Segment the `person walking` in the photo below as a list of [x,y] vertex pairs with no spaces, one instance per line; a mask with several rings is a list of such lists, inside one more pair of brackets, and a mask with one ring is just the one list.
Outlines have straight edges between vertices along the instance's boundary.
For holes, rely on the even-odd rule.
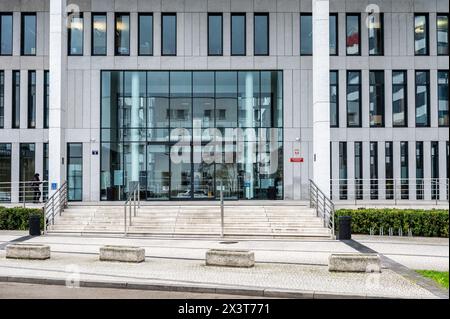
[[39,175],[40,174],[36,173],[33,178],[32,188],[33,192],[33,202],[38,204],[41,196],[40,187],[41,186],[39,185],[43,183],[40,180]]

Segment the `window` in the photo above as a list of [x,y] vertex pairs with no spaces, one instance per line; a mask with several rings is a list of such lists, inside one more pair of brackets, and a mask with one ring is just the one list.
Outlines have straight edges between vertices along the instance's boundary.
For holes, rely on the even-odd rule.
[[10,13],[0,13],[0,55],[12,55],[12,51],[13,45],[12,41],[13,37],[13,15]]
[[[49,177],[49,143],[43,143],[43,172],[42,181],[48,181]],[[48,198],[48,185],[43,185],[43,192],[42,197],[43,195],[43,201],[46,201]]]
[[28,128],[36,128],[36,71],[28,71],[28,117],[27,121],[28,125]]
[[342,201],[347,199],[347,143],[345,142],[339,142],[339,181],[340,179],[339,186],[339,197]]
[[409,197],[409,165],[408,146],[408,142],[404,141],[403,141],[401,142],[400,143],[400,176],[401,180],[400,181],[400,195],[401,199],[408,199]]
[[431,179],[432,177],[431,190],[432,200],[438,199],[439,197],[439,142],[437,141],[432,141],[431,144]]
[[392,90],[393,124],[394,127],[407,127],[407,71],[392,71],[392,80],[393,86]]
[[223,19],[222,14],[218,13],[209,13],[208,16],[208,55],[213,56],[218,56],[223,55]]
[[371,200],[378,199],[378,142],[370,142],[370,192],[370,196]]
[[368,15],[368,27],[369,49],[369,55],[384,55],[384,31],[383,27],[384,21],[384,17],[383,13],[373,13]]
[[139,16],[139,49],[138,54],[144,56],[149,56],[153,55],[153,14],[145,13],[141,13]]
[[43,122],[44,120],[44,128],[49,128],[49,110],[50,106],[49,104],[50,102],[49,97],[50,79],[50,75],[48,70],[44,71],[44,92],[43,96],[44,100],[44,106],[43,110],[44,116]]
[[19,128],[20,126],[20,71],[16,71],[18,70],[12,72],[12,90],[13,88],[12,95],[12,128]]
[[361,71],[347,71],[347,127],[361,127]]
[[83,30],[84,28],[83,13],[79,13],[77,14],[73,14],[69,16],[70,21],[68,28],[68,40],[69,46],[68,44],[69,55],[75,56],[79,56],[83,55]]
[[355,142],[354,146],[355,164],[354,162],[355,172],[355,198],[358,199],[363,199],[363,165],[362,161],[363,159],[362,142]]
[[300,17],[300,54],[303,55],[312,55],[313,48],[312,31],[312,15],[310,14],[301,14]]
[[269,55],[269,14],[265,13],[255,13],[254,18],[254,55],[257,56],[265,55]]
[[82,201],[82,183],[83,165],[82,161],[83,157],[83,150],[82,143],[68,143],[67,148],[67,175],[68,197],[68,201]]
[[416,14],[414,17],[414,33],[415,51],[415,55],[429,55],[428,42],[429,42],[428,35],[428,14]]
[[11,200],[11,143],[0,143],[0,202],[10,202]]
[[415,75],[416,85],[415,99],[416,101],[416,127],[426,127],[430,126],[430,115],[429,117],[430,109],[429,81],[429,71],[416,71]]
[[386,189],[386,199],[393,199],[394,197],[394,184],[393,163],[393,143],[391,142],[385,142],[385,167]]
[[246,17],[245,13],[240,14],[231,14],[231,55],[246,55]]
[[449,15],[447,14],[437,14],[437,54],[440,55],[447,55],[449,54],[448,45],[449,38],[448,29],[448,19]]
[[115,20],[115,54],[121,56],[119,55],[125,56],[130,55],[130,18],[129,14],[120,13],[116,13]]
[[162,15],[162,34],[161,39],[162,37],[162,55],[172,55],[172,56],[176,55],[177,27],[176,14],[172,13],[166,13]]
[[384,93],[384,71],[370,71],[369,76],[370,87],[369,88],[369,105],[370,127],[383,127],[384,125],[385,100]]
[[449,117],[448,113],[449,109],[448,102],[448,92],[449,88],[448,84],[449,72],[448,70],[446,71],[438,71],[438,122],[439,126],[444,127],[449,127]]
[[36,13],[22,13],[21,28],[21,55],[36,55]]
[[4,78],[4,71],[0,71],[0,128],[4,128],[4,108],[5,104],[4,101]]
[[360,48],[360,14],[347,14],[346,19],[346,49],[347,55],[361,55]]
[[[20,143],[20,182],[27,182],[32,181],[35,173],[35,144],[31,143]],[[19,190],[19,201],[22,202],[37,201],[34,197],[34,189],[27,183],[21,183]]]
[[330,71],[330,126],[333,127],[338,127],[339,125],[339,101],[338,76],[339,72],[335,70],[331,70],[333,71]]
[[330,55],[338,55],[338,17],[337,13],[332,13],[334,14],[330,14],[329,21],[329,28],[330,46],[329,51],[330,49]]
[[423,146],[423,142],[417,140],[416,145],[416,199],[423,199],[424,197],[424,169]]
[[92,32],[91,36],[92,40],[92,56],[105,56],[107,53],[107,15],[104,13],[92,13]]

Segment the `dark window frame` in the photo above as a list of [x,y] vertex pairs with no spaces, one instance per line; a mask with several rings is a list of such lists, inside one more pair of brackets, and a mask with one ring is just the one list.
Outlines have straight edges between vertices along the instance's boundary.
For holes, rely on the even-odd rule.
[[[230,14],[230,55],[233,56],[246,56],[247,54],[247,14],[245,13],[238,12],[234,12]],[[234,54],[233,51],[233,26],[232,19],[233,21],[233,16],[243,16],[244,18],[244,53],[242,54]]]
[[[253,55],[256,56],[269,56],[270,54],[270,16],[268,12],[255,12],[253,18]],[[255,20],[257,16],[264,17],[268,18],[267,19],[267,37],[266,35],[267,41],[267,54],[256,53],[256,33],[257,31],[255,27]]]
[[[35,56],[37,55],[37,16],[36,12],[22,12],[21,15],[21,22],[20,37],[20,41],[21,49],[20,47],[21,56]],[[26,16],[34,16],[35,20],[35,27],[34,25],[35,31],[35,43],[36,47],[35,50],[36,52],[33,54],[29,54],[24,52],[25,47],[24,46],[25,42],[24,31],[24,21]]]
[[[177,30],[177,25],[178,21],[177,17],[177,13],[173,12],[165,12],[161,14],[161,35],[161,56],[177,56],[177,39],[178,41],[177,35],[178,37]],[[163,53],[164,49],[163,32],[164,34],[163,21],[163,20],[165,16],[174,16],[175,18],[175,53],[171,54],[165,54]]]
[[3,129],[4,127],[4,122],[5,112],[4,114],[5,108],[5,102],[4,95],[5,89],[4,91],[5,81],[5,72],[2,70],[0,70],[0,129]]
[[[361,13],[349,12],[347,14],[346,12],[345,29],[345,36],[346,52],[346,56],[361,56],[361,30],[362,30],[361,25]],[[347,37],[348,31],[348,17],[352,17],[350,16],[354,16],[358,17],[358,52],[354,54],[349,54],[348,51],[348,47],[347,43],[348,35]]]
[[[218,12],[209,12],[207,15],[207,44],[208,56],[223,56],[223,46],[224,42],[223,31],[223,14]],[[210,40],[209,42],[210,34],[210,29],[211,31],[210,24],[210,19],[208,19],[212,16],[220,16],[221,18],[221,28],[220,32],[221,34],[221,53],[219,54],[214,54],[210,52]]]
[[[107,56],[108,44],[107,36],[108,30],[108,25],[107,21],[108,21],[107,13],[105,12],[92,12],[91,15],[91,56]],[[96,17],[97,16],[104,16],[106,21],[106,28],[105,32],[106,36],[105,41],[105,53],[103,54],[99,54],[94,52],[95,49],[94,44],[94,17]]]
[[[430,54],[430,33],[429,24],[430,26],[429,19],[429,13],[422,13],[416,12],[415,14],[414,12],[413,22],[413,26],[414,38],[413,36],[414,42],[414,56],[429,56]],[[426,39],[426,53],[424,54],[418,54],[415,47],[416,40],[416,36],[415,27],[416,26],[415,21],[417,16],[423,16],[425,17],[425,21],[426,35],[425,33]]]
[[[35,70],[28,70],[28,74],[27,77],[28,81],[27,86],[28,90],[27,91],[27,128],[30,129],[35,129],[36,127],[36,118],[37,104],[36,106],[37,100],[36,101],[37,96],[36,92],[37,86],[37,74]],[[34,118],[31,117],[32,110],[34,107]],[[34,75],[34,83],[35,84],[31,83]],[[34,96],[32,94],[34,90]],[[34,89],[33,88],[34,85]]]
[[308,12],[304,13],[300,13],[300,34],[300,56],[312,56],[313,54],[314,47],[313,46],[313,36],[311,36],[311,53],[301,53],[302,43],[302,36],[301,38],[302,33],[301,26],[301,20],[303,15],[305,17],[310,16],[311,18],[311,30],[313,30],[313,20],[312,13]]
[[[360,70],[346,70],[346,106],[347,124],[347,128],[361,128],[362,126],[362,71]],[[355,86],[354,84],[349,84],[349,76],[348,76],[350,72],[358,72],[359,74],[359,117],[358,122],[359,120],[359,125],[349,125],[348,116],[348,92],[349,92],[348,88],[350,85]]]
[[[131,16],[129,12],[115,12],[114,27],[114,55],[117,56],[130,56],[131,54],[131,44],[130,46],[131,40]],[[129,53],[125,54],[118,52],[118,44],[117,25],[117,21],[119,16],[128,16],[129,20],[129,28],[128,47],[128,52]]]
[[[425,70],[421,69],[423,70],[415,70],[415,92],[414,90],[415,98],[415,127],[430,127],[431,121],[431,113],[430,115],[431,110],[430,99],[431,101],[430,92],[430,70]],[[427,90],[427,123],[424,125],[418,125],[417,120],[417,89],[418,85],[417,80],[417,73],[420,72],[425,72],[427,75],[427,82],[425,86],[426,86]],[[424,84],[420,84],[421,87]]]
[[[330,110],[330,127],[333,128],[339,128],[339,112],[340,108],[339,97],[340,99],[339,92],[339,70],[337,69],[332,69],[331,71],[330,69],[330,74],[334,72],[335,74],[336,72],[336,80],[337,78],[336,84],[332,84],[335,86],[336,86],[337,97],[336,102],[336,125],[332,125],[331,122],[331,107]],[[332,85],[330,80],[330,90]],[[330,100],[330,106],[331,104],[331,98]],[[331,96],[331,91],[330,93],[330,98]]]
[[[392,78],[394,73],[401,72],[404,74],[404,83],[400,85],[401,84],[394,84],[394,81],[392,80],[392,95],[394,92],[394,88],[397,86],[402,86],[404,89],[405,111],[404,109],[405,114],[404,116],[405,120],[405,124],[403,125],[396,125],[392,119],[392,125],[395,129],[396,128],[408,127],[408,71],[406,70],[399,70],[395,69],[397,70],[392,70]],[[394,111],[392,107],[392,116],[394,116]],[[393,101],[393,95],[392,97],[392,103]]]
[[[386,111],[385,94],[385,71],[383,70],[369,70],[369,127],[372,128],[384,128],[385,126],[385,115]],[[381,114],[376,114],[382,116],[382,121],[381,125],[371,125],[370,122],[370,87],[373,85],[376,87],[381,87],[382,91],[382,97],[381,102],[382,100],[382,104],[381,106],[382,110]],[[376,84],[371,84],[370,79],[370,73],[373,73],[371,72],[380,73],[384,76],[382,76],[383,82],[380,84],[376,83]]]
[[49,128],[49,119],[50,99],[49,93],[50,85],[50,74],[49,70],[44,70],[44,74],[43,89],[44,90],[43,97],[43,112],[44,116],[43,121],[43,128],[45,129]]
[[[67,55],[70,56],[83,56],[84,54],[84,39],[85,25],[84,16],[83,12],[79,12],[71,15],[67,18],[71,20],[68,22],[67,31],[67,37],[68,41],[67,50]],[[71,26],[72,20],[72,18],[80,18],[82,21],[82,27],[81,38],[82,36],[81,43],[81,53],[79,53],[75,54],[71,52],[72,30]]]
[[[9,54],[5,54],[0,50],[0,56],[12,56],[13,54],[14,33],[11,29],[11,44],[10,42],[11,48],[11,53]],[[14,26],[14,17],[12,12],[0,12],[0,27],[1,27],[1,23],[2,17],[6,16],[10,16],[12,21],[12,25]],[[2,40],[1,33],[0,31],[0,33],[0,44]],[[1,28],[0,29],[1,31]]]
[[[438,118],[438,127],[449,127],[449,124],[443,125],[442,126],[439,122],[440,117],[439,116],[439,103],[440,99],[439,94],[439,89],[442,84],[439,84],[439,73],[444,72],[442,73],[447,73],[447,78],[450,78],[450,75],[449,70],[438,69],[437,72],[437,90],[438,90],[437,94],[437,98]],[[449,109],[447,109],[447,118],[449,118]],[[447,84],[447,95],[448,93],[448,88],[449,84]],[[447,119],[447,122],[449,122],[449,119]],[[447,102],[447,107],[448,105],[448,100]]]
[[[67,182],[69,183],[69,175],[70,159],[73,158],[81,158],[81,199],[71,199],[68,201],[75,202],[79,202],[83,201],[83,160],[84,160],[83,156],[84,146],[82,142],[68,142],[66,146],[67,156],[66,174],[67,178]],[[81,156],[70,156],[70,145],[72,145],[75,144],[81,145]],[[67,192],[69,192],[69,184],[66,186],[68,187]]]
[[368,55],[371,56],[384,56],[385,50],[385,41],[384,22],[384,13],[382,12],[377,12],[379,13],[374,13],[379,15],[380,23],[381,43],[380,53],[372,54],[370,52],[370,36],[369,34],[370,28],[367,28],[368,32]]
[[439,53],[438,50],[438,30],[437,25],[438,21],[438,17],[443,16],[447,18],[447,22],[449,19],[449,14],[448,12],[446,13],[437,13],[436,16],[436,51],[438,56],[448,56],[449,54],[448,43],[449,45],[449,36],[448,23],[447,26],[447,53]]
[[[137,40],[138,44],[138,56],[154,56],[154,14],[151,12],[139,12],[138,15],[138,36]],[[140,21],[141,17],[152,17],[152,31],[151,35],[152,41],[151,53],[149,54],[145,54],[141,52],[140,35],[141,37],[141,28]]]
[[[21,78],[21,74],[20,70],[13,70],[12,73],[12,90],[11,94],[12,102],[11,108],[12,106],[11,127],[13,129],[19,129],[20,127],[20,112],[21,104],[20,106],[21,84],[20,86]],[[17,111],[18,113],[18,119],[16,116]],[[14,102],[18,101],[18,105]],[[17,74],[18,76],[18,84],[17,81]]]
[[335,37],[336,45],[336,53],[331,54],[331,49],[330,52],[330,56],[339,56],[339,17],[338,12],[333,12],[328,16],[334,16],[335,18],[335,27],[334,25],[336,32],[336,39]]

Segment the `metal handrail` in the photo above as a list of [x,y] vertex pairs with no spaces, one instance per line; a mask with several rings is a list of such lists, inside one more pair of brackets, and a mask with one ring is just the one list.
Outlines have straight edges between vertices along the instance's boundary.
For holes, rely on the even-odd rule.
[[128,233],[127,222],[127,209],[128,207],[129,222],[129,226],[132,226],[132,210],[135,218],[137,214],[137,209],[140,209],[140,183],[135,183],[133,187],[128,194],[127,200],[125,201],[124,206],[124,235],[125,237]]
[[[0,203],[19,203],[23,204],[24,209],[27,203],[35,203],[33,204],[45,203],[46,198],[48,194],[48,181],[45,180],[41,181],[32,180],[28,181],[8,182],[0,182]],[[42,197],[42,202],[40,201]]]
[[315,208],[317,217],[321,217],[324,222],[324,226],[331,230],[331,234],[332,238],[335,238],[335,208],[334,204],[329,197],[326,196],[314,182],[310,178],[309,183],[310,208]]
[[50,224],[54,225],[56,215],[60,217],[65,208],[67,208],[68,203],[68,199],[67,180],[56,191],[45,203],[43,208],[44,212],[44,233],[45,235]]

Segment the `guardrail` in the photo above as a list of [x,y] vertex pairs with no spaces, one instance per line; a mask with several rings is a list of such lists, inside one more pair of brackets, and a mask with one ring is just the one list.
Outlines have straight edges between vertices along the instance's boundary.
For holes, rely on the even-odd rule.
[[68,202],[67,180],[61,186],[47,201],[44,206],[44,233],[45,235],[50,224],[54,225],[56,215],[57,216],[61,216],[62,213],[67,206]]
[[139,183],[135,183],[130,190],[130,185],[129,187],[130,191],[129,191],[127,199],[124,204],[124,236],[127,236],[128,232],[127,219],[127,211],[128,209],[129,221],[129,226],[132,226],[132,212],[134,212],[134,217],[136,217],[137,213],[137,209],[140,209],[140,185]]
[[378,201],[382,200],[391,201],[396,205],[399,201],[409,201],[413,200],[434,202],[436,205],[440,202],[448,202],[449,198],[449,178],[401,178],[399,179],[332,179],[330,182],[331,200],[336,201],[351,201],[355,204],[364,201]]
[[27,203],[31,203],[36,204],[43,203],[47,200],[48,194],[48,181],[21,181],[19,182],[0,182],[0,203],[9,203],[13,204],[18,203],[22,204],[25,208]]
[[335,236],[335,207],[331,199],[325,195],[315,183],[311,180],[309,180],[310,208],[315,208],[317,216],[322,218],[324,222],[324,227],[330,229],[332,238],[336,237]]

